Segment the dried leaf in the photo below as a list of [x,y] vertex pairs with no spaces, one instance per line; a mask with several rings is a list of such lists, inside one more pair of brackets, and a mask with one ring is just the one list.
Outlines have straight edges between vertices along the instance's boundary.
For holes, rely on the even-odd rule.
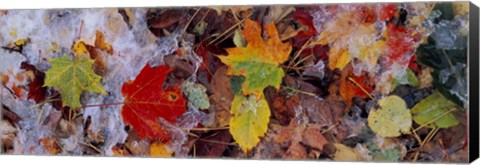
[[351,148],[339,143],[334,143],[334,145],[336,149],[336,151],[334,155],[334,160],[337,161],[357,161],[361,160],[361,157],[355,148]]
[[106,42],[105,41],[105,37],[103,33],[97,30],[95,34],[96,37],[94,45],[95,47],[100,49],[101,50],[105,51],[109,54],[112,55],[113,53],[113,49],[111,45]]

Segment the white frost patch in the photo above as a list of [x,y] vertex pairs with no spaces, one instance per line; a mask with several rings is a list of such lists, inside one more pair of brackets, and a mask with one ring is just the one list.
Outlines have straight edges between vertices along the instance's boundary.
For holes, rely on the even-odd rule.
[[[71,54],[71,48],[74,42],[79,39],[90,45],[94,44],[96,30],[104,33],[106,42],[112,45],[114,51],[112,55],[107,55],[105,59],[107,65],[107,71],[102,80],[104,88],[110,95],[102,95],[86,93],[82,101],[83,105],[118,103],[124,101],[121,91],[122,84],[135,78],[143,67],[148,63],[154,66],[163,64],[163,56],[170,54],[178,49],[178,40],[181,31],[176,31],[170,36],[157,39],[148,29],[145,17],[147,9],[141,8],[128,9],[134,18],[130,18],[131,28],[126,23],[116,9],[65,9],[59,10],[55,9],[43,10],[9,10],[7,14],[0,16],[0,34],[1,38],[0,45],[4,46],[19,39],[30,38],[31,42],[23,48],[23,52],[27,58],[20,55],[7,54],[2,50],[0,72],[8,68],[19,68],[21,62],[26,60],[40,70],[45,72],[50,66],[48,60],[57,57]],[[113,156],[111,148],[118,143],[123,143],[127,136],[122,118],[120,114],[121,105],[105,106],[86,108],[83,113],[85,119],[91,115],[92,122],[89,129],[95,132],[102,131],[105,136],[105,146],[102,150],[106,156]],[[49,134],[48,130],[43,129],[35,122],[39,111],[28,108],[35,104],[30,100],[26,102],[16,102],[11,100],[5,104],[22,117],[22,130],[18,135],[15,148],[17,153],[31,153],[38,154],[42,153],[37,144],[31,152],[28,147],[37,143],[39,138]],[[83,128],[76,135],[62,141],[67,150],[78,151],[79,135],[83,134]],[[8,97],[5,91],[1,94]],[[73,147],[67,144],[74,143]]]

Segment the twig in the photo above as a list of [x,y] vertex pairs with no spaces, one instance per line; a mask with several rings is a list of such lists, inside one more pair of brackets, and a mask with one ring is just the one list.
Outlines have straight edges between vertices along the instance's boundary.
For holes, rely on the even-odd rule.
[[417,151],[415,155],[413,160],[414,162],[418,159],[419,153],[421,149],[426,143],[427,142],[431,140],[437,132],[438,132],[439,128],[435,128],[431,130],[427,135],[420,145],[420,146]]
[[207,128],[190,128],[192,129],[186,128],[181,128],[179,129],[184,130],[189,131],[187,130],[193,131],[191,130],[196,131],[203,131],[218,130],[222,130],[229,129],[229,127],[223,127],[213,128],[209,128],[205,127]]
[[79,143],[89,147],[93,149],[99,153],[102,153],[101,150],[100,150],[94,146],[90,143],[81,142]]
[[367,92],[366,89],[365,89],[358,83],[352,78],[350,77],[348,77],[349,82],[350,81],[360,89],[366,94],[367,94],[370,99],[374,100],[374,98],[370,95],[371,94]]
[[186,31],[188,28],[190,24],[199,12],[201,11],[201,6],[194,14],[190,19],[185,26],[185,27],[182,32],[182,37],[183,35]]
[[310,39],[306,41],[299,51],[296,52],[292,60],[291,59],[288,65],[289,66],[291,66],[296,59],[297,59],[300,54],[306,47],[310,45],[310,43],[313,39],[313,37],[310,38]]
[[83,27],[84,21],[82,20],[81,19],[79,31],[77,38],[77,40],[81,38],[81,35]]
[[[207,44],[210,45],[213,43],[214,43],[227,33],[231,31],[237,27],[237,26],[242,25],[242,23],[246,20],[244,19],[241,20],[231,27],[225,31],[216,38]],[[226,39],[227,38],[229,37],[225,37],[225,38],[220,41],[222,41]],[[247,18],[251,16],[251,14],[247,16]],[[228,35],[230,36],[234,34],[233,32],[232,34]]]
[[42,114],[43,115],[45,108],[46,107],[42,107],[42,108],[39,115],[38,115],[37,119],[36,124],[39,124]]
[[304,94],[315,97],[316,96],[318,96],[313,93],[311,93],[297,89],[291,87],[285,86],[281,86],[284,88],[292,90],[292,91]]
[[438,142],[440,145],[442,149],[443,154],[444,154],[447,161],[450,162],[450,158],[443,144],[442,139],[439,139]]
[[337,122],[335,122],[337,123],[332,126],[321,132],[321,134],[323,134],[331,130],[336,127],[341,123]]
[[236,143],[230,143],[218,141],[212,140],[202,139],[198,139],[198,141],[200,141],[212,143],[221,144],[225,145],[238,146]]

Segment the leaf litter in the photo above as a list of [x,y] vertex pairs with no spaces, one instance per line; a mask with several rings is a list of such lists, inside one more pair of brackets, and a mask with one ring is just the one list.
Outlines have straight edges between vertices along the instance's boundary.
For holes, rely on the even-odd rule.
[[[468,13],[463,2],[426,3],[339,4],[302,6],[264,6],[165,8],[154,9],[142,8],[20,10],[0,11],[0,43],[2,47],[0,57],[2,118],[0,122],[1,152],[9,154],[134,156],[169,157],[222,157],[268,159],[309,159],[351,161],[414,161],[467,162],[466,117],[468,102],[466,79],[466,36],[468,32]],[[55,79],[59,74],[63,79]]]

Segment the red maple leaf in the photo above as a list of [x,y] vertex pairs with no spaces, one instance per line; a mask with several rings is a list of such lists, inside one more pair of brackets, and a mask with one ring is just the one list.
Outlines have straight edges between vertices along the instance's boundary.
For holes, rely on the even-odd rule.
[[167,66],[160,66],[152,68],[147,64],[141,71],[134,81],[131,81],[124,84],[121,91],[125,98],[124,106],[121,113],[126,124],[130,124],[137,133],[140,138],[145,139],[156,139],[161,138],[165,143],[171,139],[158,121],[160,117],[171,123],[175,122],[178,117],[186,111],[186,102],[183,97],[180,90],[180,85],[178,85],[164,89],[163,85],[167,75],[172,69]]

